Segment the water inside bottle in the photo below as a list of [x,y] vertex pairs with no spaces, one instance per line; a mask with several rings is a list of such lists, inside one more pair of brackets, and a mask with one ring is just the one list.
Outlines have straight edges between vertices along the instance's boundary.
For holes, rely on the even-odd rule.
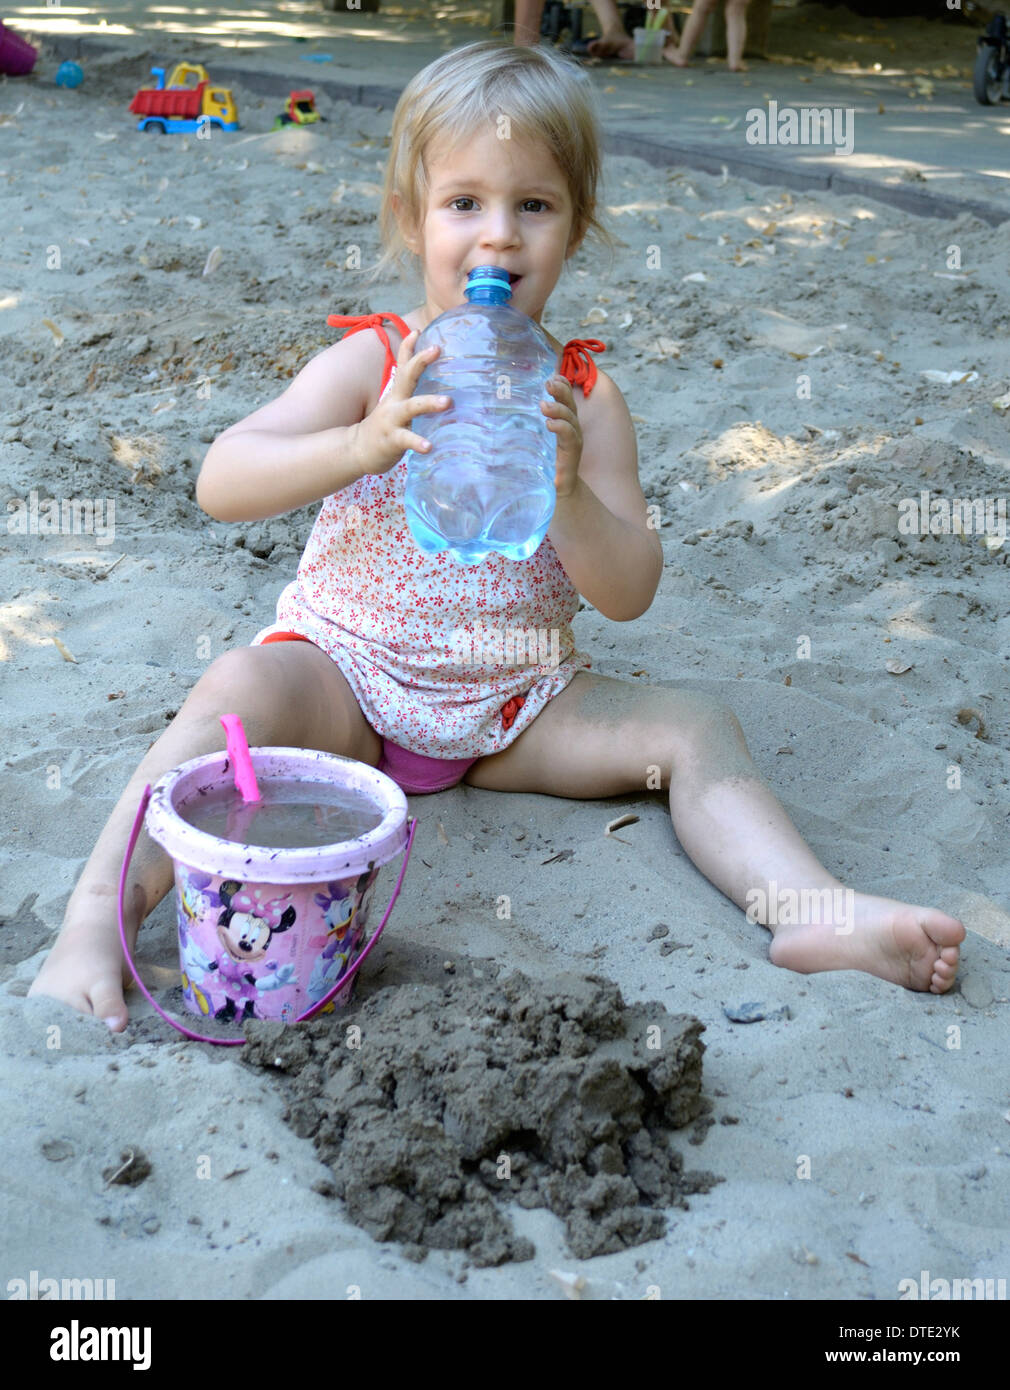
[[328,782],[309,782],[297,779],[261,779],[259,783],[262,798],[261,802],[247,803],[233,786],[217,787],[177,808],[181,817],[197,829],[224,840],[267,848],[305,848],[326,846],[352,840],[376,828],[385,815],[366,794]]
[[[429,453],[407,452],[408,473],[404,501],[409,527],[418,547],[431,554],[445,549],[458,562],[476,565],[494,550],[512,560],[524,560],[535,552],[547,532],[556,502],[553,483],[556,441],[540,408],[546,379],[556,367],[556,357],[540,327],[510,306],[507,274],[491,266],[471,272],[466,304],[451,309],[427,326],[416,348],[438,343],[442,351],[423,371],[415,393],[449,395],[453,403],[447,411],[415,417],[411,429],[432,441]],[[504,282],[488,288],[480,283],[488,277]]]

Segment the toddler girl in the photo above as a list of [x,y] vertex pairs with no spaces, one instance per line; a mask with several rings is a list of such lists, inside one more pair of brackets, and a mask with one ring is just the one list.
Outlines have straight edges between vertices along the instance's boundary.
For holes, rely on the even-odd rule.
[[[750,760],[738,720],[704,693],[599,677],[575,648],[570,625],[580,596],[618,623],[638,618],[650,607],[663,571],[662,548],[639,485],[634,429],[621,391],[592,358],[605,347],[595,340],[552,341],[561,367],[541,405],[556,439],[556,507],[547,536],[533,556],[519,563],[494,554],[473,568],[417,549],[403,510],[404,452],[429,447],[410,427],[415,416],[447,409],[446,400],[413,394],[432,353],[415,353],[418,331],[463,300],[469,271],[491,263],[512,273],[514,306],[539,321],[567,262],[588,233],[609,241],[594,212],[601,150],[591,86],[575,64],[548,49],[481,41],[440,57],[412,79],[395,109],[382,212],[383,256],[372,278],[409,251],[422,269],[425,298],[410,313],[329,319],[352,330],[310,361],[281,396],[223,432],[207,452],[196,488],[201,507],[223,522],[253,521],[323,502],[295,578],[280,595],[276,623],[213,662],[135,773],[103,830],[66,908],[66,922],[32,989],[65,1000],[121,1031],[127,1022],[115,897],[125,846],[143,788],[173,766],[223,747],[222,712],[238,711],[252,745],[302,746],[341,754],[384,769],[411,795],[454,786],[594,799],[659,788],[668,793],[674,831],[695,864],[719,889],[772,931],[771,960],[793,970],[860,969],[913,989],[944,993],[953,983],[963,926],[941,912],[846,890],[815,858]],[[143,832],[131,865],[125,903],[131,935],[172,885],[171,861]],[[550,632],[550,661],[502,657],[502,630]],[[473,638],[470,662],[460,658],[459,634]]]

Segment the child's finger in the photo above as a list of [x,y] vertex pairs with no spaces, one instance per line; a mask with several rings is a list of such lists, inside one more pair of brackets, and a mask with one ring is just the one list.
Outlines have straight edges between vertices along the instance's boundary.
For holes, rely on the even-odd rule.
[[416,386],[417,382],[425,369],[434,361],[440,350],[437,345],[432,345],[415,355],[409,364],[408,377],[412,386]]
[[397,355],[398,377],[415,366],[419,356],[423,358],[423,354],[416,354],[416,346],[421,330],[414,329],[405,337],[401,341]]
[[396,385],[394,389],[396,395],[402,400],[411,396],[423,372],[437,356],[440,349],[436,346],[431,346],[415,354],[413,348],[416,338],[416,333],[404,340],[401,349],[403,355],[398,363]]
[[396,441],[398,445],[403,441],[403,451],[410,449],[422,454],[428,454],[432,448],[429,440],[405,428],[398,431]]
[[412,397],[404,402],[405,410],[405,419],[408,421],[418,414],[431,413],[444,410],[451,405],[451,398],[446,395],[423,395]]
[[425,353],[431,353],[431,348],[425,349],[420,354],[416,353],[416,346],[421,330],[414,329],[406,337],[401,340],[398,356],[398,361],[412,366],[419,360],[423,360]]
[[398,361],[407,362],[413,356],[414,346],[419,335],[420,330],[413,330],[405,337],[401,341],[398,353]]

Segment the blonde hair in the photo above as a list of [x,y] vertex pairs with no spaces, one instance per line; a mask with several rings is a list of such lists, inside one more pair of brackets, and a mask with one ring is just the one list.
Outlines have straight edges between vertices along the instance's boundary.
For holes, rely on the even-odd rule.
[[381,255],[376,265],[364,275],[368,284],[419,259],[405,244],[392,205],[393,193],[399,196],[403,218],[410,229],[421,227],[429,189],[427,164],[433,144],[447,139],[453,147],[475,131],[506,117],[510,136],[546,145],[567,180],[573,211],[571,237],[574,242],[583,234],[614,251],[615,241],[596,215],[597,185],[601,176],[602,152],[593,88],[577,64],[549,47],[528,48],[495,39],[466,45],[440,57],[416,74],[402,93],[395,109],[379,219]]

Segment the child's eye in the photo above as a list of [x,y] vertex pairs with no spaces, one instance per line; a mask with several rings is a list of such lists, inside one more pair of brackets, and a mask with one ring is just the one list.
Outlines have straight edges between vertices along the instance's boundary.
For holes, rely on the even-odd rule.
[[[469,208],[459,208],[456,204],[463,203],[468,203],[473,204],[476,200],[470,196],[462,195],[450,201],[449,205],[452,210],[461,211],[469,211]],[[547,205],[543,200],[537,199],[528,199],[523,202],[524,209],[531,204],[535,204],[539,209],[546,209]]]

